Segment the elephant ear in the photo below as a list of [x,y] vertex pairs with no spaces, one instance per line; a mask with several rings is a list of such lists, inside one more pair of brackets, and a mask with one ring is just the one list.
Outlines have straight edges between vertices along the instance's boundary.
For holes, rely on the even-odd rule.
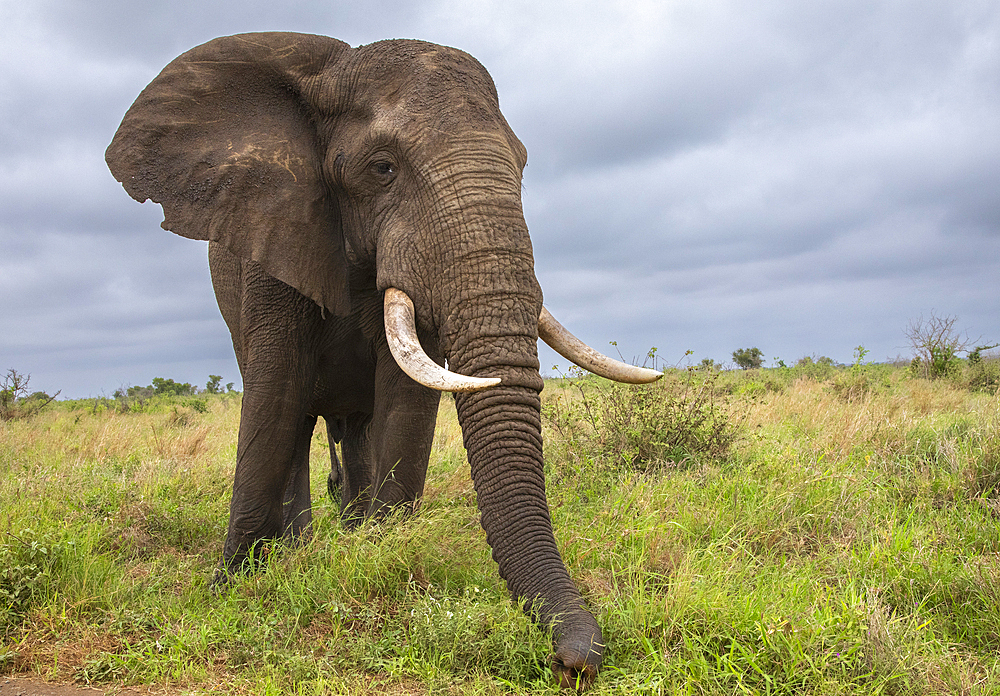
[[105,156],[110,169],[131,196],[141,202],[149,199],[163,206],[163,228],[189,238],[218,242],[240,257],[261,263],[265,271],[336,314],[345,315],[350,308],[345,246],[338,211],[323,179],[321,141],[316,127],[319,121],[309,92],[348,45],[326,37],[288,33],[257,33],[218,38],[175,58],[143,91],[126,114]]

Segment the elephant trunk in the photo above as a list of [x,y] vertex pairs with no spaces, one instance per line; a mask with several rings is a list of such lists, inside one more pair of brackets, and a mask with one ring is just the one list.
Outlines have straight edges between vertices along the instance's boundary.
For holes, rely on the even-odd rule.
[[[520,204],[520,172],[501,143],[485,138],[439,156],[442,167],[427,171],[441,191],[450,193],[435,213],[432,239],[446,241],[416,246],[417,234],[401,235],[398,247],[413,253],[379,255],[379,288],[400,288],[412,298],[418,323],[437,332],[436,354],[446,358],[449,370],[468,377],[501,378],[501,384],[478,391],[455,393],[456,405],[481,514],[481,521],[502,579],[537,621],[553,629],[556,646],[553,667],[566,686],[586,685],[597,675],[604,649],[601,631],[569,576],[557,548],[545,495],[539,394],[542,387],[536,346],[543,294],[535,276],[531,245]],[[428,254],[425,249],[442,248],[438,256]],[[493,169],[482,169],[483,162],[496,164]]]
[[[553,628],[556,648],[552,667],[565,686],[587,685],[595,676],[603,658],[603,637],[595,619],[583,606],[583,600],[571,579],[557,549],[546,499],[543,468],[539,394],[542,384],[537,365],[536,338],[532,336],[510,337],[499,342],[495,337],[469,343],[463,352],[451,354],[448,362],[465,375],[503,377],[501,385],[478,392],[456,394],[456,404],[478,500],[482,524],[501,576],[516,599],[522,601],[535,620]],[[519,355],[521,365],[497,364],[497,357]]]

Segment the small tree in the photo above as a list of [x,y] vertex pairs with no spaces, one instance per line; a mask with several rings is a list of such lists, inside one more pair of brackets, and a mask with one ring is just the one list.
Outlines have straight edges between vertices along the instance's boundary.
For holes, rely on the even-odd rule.
[[221,383],[222,376],[218,375],[211,375],[210,373],[208,382],[206,385],[206,392],[212,394],[217,394],[222,392]]
[[919,376],[931,379],[947,376],[958,369],[959,353],[967,352],[969,347],[975,341],[959,333],[955,327],[958,317],[950,315],[938,316],[932,310],[928,319],[921,316],[911,320],[904,332],[914,352],[914,359],[911,366]]
[[155,394],[160,395],[174,395],[178,396],[194,394],[196,390],[190,383],[179,383],[169,378],[154,377],[151,386]]
[[755,347],[751,348],[742,348],[735,351],[731,354],[736,365],[745,370],[752,369],[757,369],[761,367],[764,356],[759,348]]
[[30,376],[22,374],[13,369],[9,369],[7,374],[0,382],[0,420],[8,420],[30,416],[45,407],[59,395],[59,390],[51,397],[42,391],[29,394],[28,387]]
[[871,352],[862,345],[860,345],[855,348],[854,355],[854,367],[860,367],[863,363],[864,358]]
[[9,369],[7,374],[0,383],[0,419],[6,420],[13,417],[15,410],[15,404],[27,394],[27,388],[28,376],[22,375],[13,369]]

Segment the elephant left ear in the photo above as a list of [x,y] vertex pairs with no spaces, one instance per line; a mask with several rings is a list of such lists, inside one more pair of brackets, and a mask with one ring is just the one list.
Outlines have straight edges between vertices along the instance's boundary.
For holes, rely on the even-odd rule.
[[337,315],[345,315],[350,309],[347,262],[339,211],[324,182],[318,120],[309,91],[348,45],[326,37],[288,33],[261,33],[222,37],[197,47],[175,59],[144,89],[125,116],[105,156],[110,169],[131,196],[141,202],[150,199],[164,208],[163,228],[189,238],[219,242],[236,255],[260,263],[264,270]]

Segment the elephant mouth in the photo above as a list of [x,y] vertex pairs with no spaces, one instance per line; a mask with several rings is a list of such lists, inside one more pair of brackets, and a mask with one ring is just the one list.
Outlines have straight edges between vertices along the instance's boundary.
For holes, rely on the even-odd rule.
[[[391,353],[402,370],[418,383],[438,391],[467,392],[480,391],[500,383],[502,379],[464,376],[446,369],[433,361],[420,346],[417,334],[413,303],[404,291],[389,287],[384,293],[384,318],[386,335]],[[636,384],[649,383],[657,380],[663,375],[659,371],[629,365],[599,353],[569,332],[543,307],[539,318],[538,336],[563,357],[586,370],[614,381]]]

